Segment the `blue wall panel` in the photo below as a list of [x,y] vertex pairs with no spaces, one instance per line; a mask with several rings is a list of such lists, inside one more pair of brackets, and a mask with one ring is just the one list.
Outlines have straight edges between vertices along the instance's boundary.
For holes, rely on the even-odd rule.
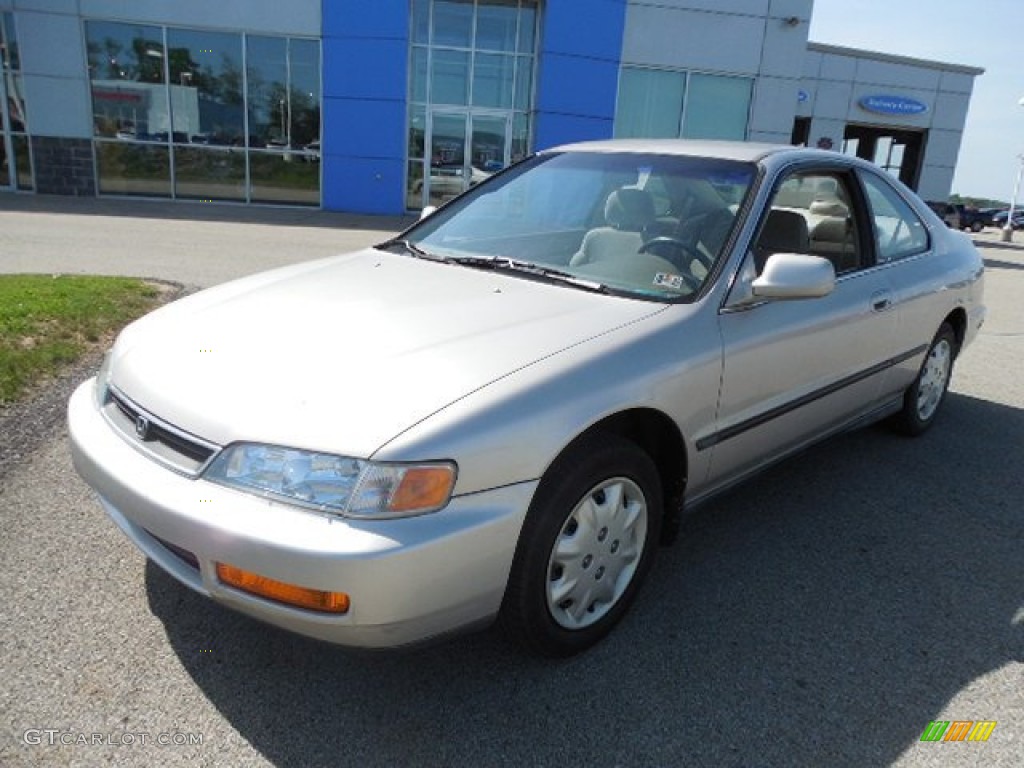
[[[325,97],[323,107],[323,122],[325,126],[342,124],[342,129],[334,129],[338,134],[342,134],[345,142],[340,151],[325,153],[334,155],[389,159],[405,159],[404,139],[405,135],[406,110],[404,102],[385,100],[349,99]],[[358,147],[358,154],[343,150]]]
[[323,66],[325,71],[324,86],[324,95],[328,97],[384,99],[405,101],[407,94],[408,63],[409,47],[406,39],[324,38]]
[[395,214],[405,211],[403,188],[408,54],[409,0],[322,0],[324,105],[322,147],[323,167],[323,204],[326,209],[366,213]]
[[542,25],[534,144],[537,149],[580,140],[612,137],[619,68],[625,22],[626,0],[588,0],[585,4],[576,0],[551,0],[544,7]]
[[404,161],[397,159],[363,158],[339,156],[324,156],[322,200],[324,208],[331,210],[376,214],[392,214],[403,213],[405,209],[402,193],[404,181]]

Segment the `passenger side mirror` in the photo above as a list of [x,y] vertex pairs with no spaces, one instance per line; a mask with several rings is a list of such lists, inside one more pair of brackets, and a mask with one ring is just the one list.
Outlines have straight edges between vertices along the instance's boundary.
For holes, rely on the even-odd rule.
[[764,299],[783,300],[818,298],[830,294],[834,289],[836,276],[834,267],[831,262],[824,258],[810,255],[790,253],[777,253],[769,256],[761,273],[751,284],[753,297]]

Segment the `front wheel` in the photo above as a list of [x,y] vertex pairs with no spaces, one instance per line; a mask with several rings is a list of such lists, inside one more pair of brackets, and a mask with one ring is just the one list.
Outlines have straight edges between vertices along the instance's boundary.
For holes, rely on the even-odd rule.
[[562,657],[581,652],[602,639],[625,614],[651,564],[659,536],[662,516],[662,496],[658,473],[650,457],[631,442],[611,434],[589,438],[558,459],[541,480],[520,537],[500,615],[501,624],[516,643],[545,656]]
[[933,340],[920,370],[913,384],[904,393],[903,408],[894,418],[894,423],[898,430],[908,435],[915,436],[923,433],[932,425],[946,396],[957,351],[957,339],[952,327],[947,323],[943,323]]

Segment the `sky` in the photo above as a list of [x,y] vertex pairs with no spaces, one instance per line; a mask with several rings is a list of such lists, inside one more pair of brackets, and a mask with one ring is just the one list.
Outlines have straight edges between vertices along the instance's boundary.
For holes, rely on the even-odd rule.
[[[809,37],[810,41],[984,68],[986,73],[976,78],[951,192],[965,196],[984,197],[1010,201],[1020,163],[1018,156],[1024,152],[1024,107],[1018,103],[1024,96],[1024,0],[987,0],[977,3],[949,0],[814,0]],[[1024,198],[1024,188],[1017,199]]]

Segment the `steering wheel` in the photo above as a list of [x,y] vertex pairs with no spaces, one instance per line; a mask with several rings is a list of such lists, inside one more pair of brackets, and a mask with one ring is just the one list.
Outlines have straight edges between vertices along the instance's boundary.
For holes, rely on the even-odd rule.
[[667,260],[683,271],[692,275],[691,265],[693,260],[697,260],[709,274],[712,267],[712,261],[693,246],[677,238],[668,236],[658,236],[644,243],[639,249],[638,253],[651,253]]

